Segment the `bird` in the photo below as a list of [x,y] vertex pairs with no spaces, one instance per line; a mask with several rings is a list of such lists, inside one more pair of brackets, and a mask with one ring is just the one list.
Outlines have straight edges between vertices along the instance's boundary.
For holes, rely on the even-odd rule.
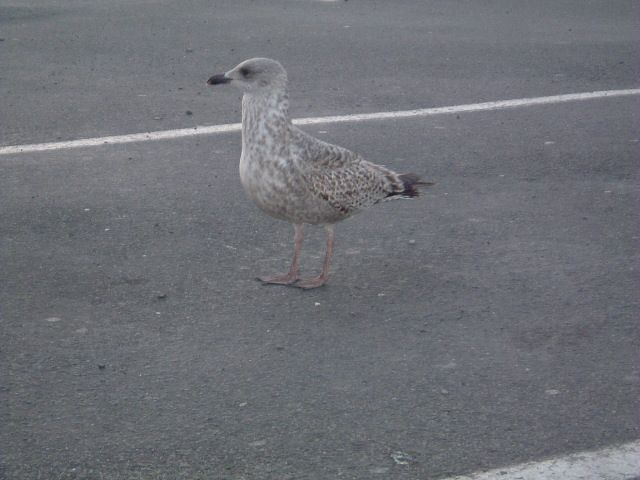
[[[294,249],[289,272],[257,277],[265,284],[289,285],[305,289],[318,288],[328,281],[335,240],[334,224],[380,202],[401,198],[414,198],[420,195],[419,187],[434,185],[411,173],[400,174],[383,166],[368,161],[350,150],[318,139],[293,125],[289,113],[288,78],[286,70],[278,61],[267,58],[252,58],[242,62],[227,72],[211,76],[207,82],[211,86],[230,84],[242,90],[242,148],[239,165],[240,180],[244,190],[257,207],[270,216],[293,223],[294,229]],[[320,275],[312,278],[300,279],[300,256],[306,224],[323,226],[326,231],[326,251]]]

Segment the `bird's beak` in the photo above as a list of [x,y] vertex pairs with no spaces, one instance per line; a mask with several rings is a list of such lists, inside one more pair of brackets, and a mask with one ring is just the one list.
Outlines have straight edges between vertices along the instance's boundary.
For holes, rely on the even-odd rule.
[[208,85],[212,85],[225,84],[231,82],[231,78],[227,77],[226,74],[216,74],[209,78],[207,82]]

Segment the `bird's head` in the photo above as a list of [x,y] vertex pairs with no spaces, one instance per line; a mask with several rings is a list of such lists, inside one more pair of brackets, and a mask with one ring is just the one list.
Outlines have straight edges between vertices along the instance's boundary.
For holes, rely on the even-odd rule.
[[286,88],[287,80],[287,75],[285,70],[280,63],[274,60],[266,58],[253,58],[244,61],[232,69],[225,73],[212,76],[207,83],[210,85],[215,85],[231,83],[246,92],[255,92]]

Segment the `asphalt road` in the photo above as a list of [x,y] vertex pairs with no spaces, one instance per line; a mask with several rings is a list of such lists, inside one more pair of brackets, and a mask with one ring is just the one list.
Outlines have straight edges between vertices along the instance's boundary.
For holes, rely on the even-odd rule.
[[[640,144],[640,97],[625,98],[404,120],[310,126],[306,131],[357,151],[372,161],[420,174],[438,183],[422,199],[386,204],[338,225],[335,264],[329,286],[310,291],[258,284],[253,277],[287,268],[293,229],[260,213],[244,196],[236,173],[240,149],[238,133],[0,157],[0,479],[434,479],[640,439],[638,164]],[[640,10],[636,2],[349,2],[284,1],[264,2],[145,1],[29,2],[0,6],[0,145],[10,145],[239,121],[239,93],[231,89],[207,89],[205,79],[253,55],[277,57],[289,69],[294,117],[394,110],[576,92],[639,87]],[[319,268],[323,252],[323,232],[310,229],[301,260],[306,273]]]

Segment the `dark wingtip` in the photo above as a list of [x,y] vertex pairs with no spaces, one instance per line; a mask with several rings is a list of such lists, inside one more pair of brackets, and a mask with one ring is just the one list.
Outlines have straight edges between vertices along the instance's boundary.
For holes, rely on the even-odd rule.
[[419,176],[415,174],[410,173],[399,175],[400,180],[403,182],[403,191],[393,192],[388,196],[399,196],[403,198],[414,198],[419,196],[420,192],[419,187],[431,186],[435,183],[421,180]]

